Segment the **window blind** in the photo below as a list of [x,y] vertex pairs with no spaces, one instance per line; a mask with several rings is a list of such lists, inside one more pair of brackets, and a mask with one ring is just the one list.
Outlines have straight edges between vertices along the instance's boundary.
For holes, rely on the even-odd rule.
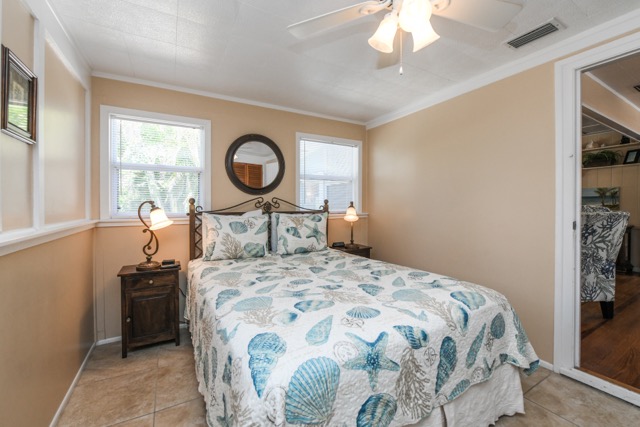
[[345,212],[351,201],[356,199],[359,169],[359,147],[355,146],[328,142],[301,139],[299,143],[299,166],[300,170],[299,179],[299,201],[301,206],[308,208],[316,209],[322,205],[324,200],[328,198],[331,211],[336,212]]
[[202,128],[173,123],[168,123],[115,115],[110,115],[111,189],[111,214],[115,217],[121,216],[126,217],[137,215],[138,206],[145,200],[152,200],[168,214],[183,215],[188,209],[188,200],[192,197],[200,201],[201,182],[203,170],[203,140],[204,132]]

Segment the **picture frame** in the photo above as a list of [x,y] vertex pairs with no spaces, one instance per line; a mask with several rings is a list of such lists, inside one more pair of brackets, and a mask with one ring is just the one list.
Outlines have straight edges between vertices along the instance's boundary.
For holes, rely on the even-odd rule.
[[2,44],[1,48],[2,62],[2,111],[0,121],[0,131],[28,144],[36,144],[36,137],[37,77],[10,49]]
[[624,159],[623,164],[632,164],[637,163],[640,159],[640,149],[635,149],[637,150],[631,150],[627,151],[627,152]]

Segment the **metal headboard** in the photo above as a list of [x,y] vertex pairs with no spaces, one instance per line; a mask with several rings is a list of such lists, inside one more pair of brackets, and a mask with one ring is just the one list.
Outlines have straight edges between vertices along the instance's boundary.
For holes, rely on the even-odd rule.
[[[270,200],[266,200],[262,197],[257,197],[236,205],[220,209],[208,211],[203,211],[201,206],[195,206],[195,199],[189,198],[189,247],[190,259],[200,258],[203,254],[202,247],[202,213],[212,213],[226,215],[241,215],[247,211],[241,208],[247,208],[253,205],[253,208],[262,210],[263,214],[268,214],[272,212],[287,213],[320,213],[329,212],[328,200],[324,200],[324,204],[317,209],[311,209],[299,206],[280,198],[274,197]],[[269,223],[269,240],[271,236],[271,223]],[[282,205],[290,207],[286,210],[281,210]],[[327,221],[327,228],[326,232],[328,237],[328,225],[329,221]]]

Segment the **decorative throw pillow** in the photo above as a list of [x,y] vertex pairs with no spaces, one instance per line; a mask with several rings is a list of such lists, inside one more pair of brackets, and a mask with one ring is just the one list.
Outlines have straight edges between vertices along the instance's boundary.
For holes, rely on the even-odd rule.
[[327,243],[327,238],[326,234],[327,226],[327,212],[319,214],[287,214],[273,213],[272,217],[275,223],[271,225],[277,229],[277,254],[290,254],[310,252],[326,249]]
[[203,243],[204,254],[202,259],[206,261],[214,260],[261,257],[266,255],[268,251],[267,243],[268,237],[268,215],[264,215],[248,217],[231,215],[205,214],[202,219]]

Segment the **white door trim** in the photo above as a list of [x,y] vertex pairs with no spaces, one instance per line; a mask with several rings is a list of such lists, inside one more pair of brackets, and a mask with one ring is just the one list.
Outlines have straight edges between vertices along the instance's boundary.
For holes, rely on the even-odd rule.
[[556,144],[556,229],[554,339],[554,370],[632,403],[640,406],[640,394],[587,374],[577,369],[580,358],[580,317],[579,292],[580,274],[578,266],[579,246],[578,234],[574,229],[574,220],[578,231],[580,227],[580,218],[578,212],[580,204],[581,171],[579,167],[581,144],[581,128],[580,78],[581,72],[594,66],[640,51],[640,33],[636,33],[581,53],[556,63],[555,68]]

